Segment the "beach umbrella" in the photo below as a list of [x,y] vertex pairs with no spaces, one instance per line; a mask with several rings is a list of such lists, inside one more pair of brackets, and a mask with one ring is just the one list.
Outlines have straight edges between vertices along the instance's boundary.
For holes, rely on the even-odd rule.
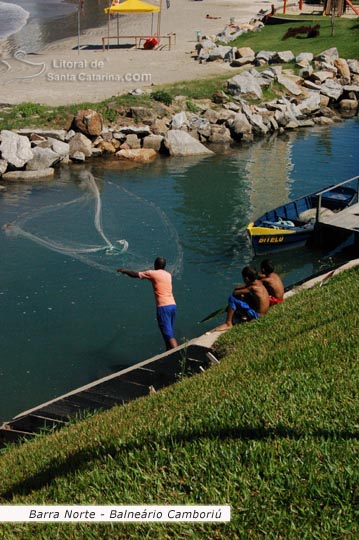
[[[142,0],[126,0],[120,3],[114,1],[111,6],[104,9],[105,13],[108,13],[109,18],[111,14],[117,14],[146,13],[151,13],[158,12],[160,17],[161,8],[149,3]],[[158,25],[158,34],[160,33],[159,24]],[[108,24],[108,33],[109,31],[109,22]],[[117,33],[118,36],[118,30]]]
[[151,13],[160,11],[160,7],[154,5],[143,1],[144,0],[125,0],[124,2],[112,4],[112,5],[104,10],[107,13],[113,14],[130,13]]

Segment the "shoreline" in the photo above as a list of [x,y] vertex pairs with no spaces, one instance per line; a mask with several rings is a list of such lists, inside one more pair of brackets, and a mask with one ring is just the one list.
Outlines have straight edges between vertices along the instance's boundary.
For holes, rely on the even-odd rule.
[[[87,30],[80,35],[80,50],[78,50],[78,37],[67,38],[51,43],[37,53],[24,56],[20,59],[15,57],[9,58],[2,53],[0,44],[0,60],[7,60],[0,64],[2,78],[1,87],[1,103],[12,105],[27,101],[48,105],[67,105],[90,101],[95,102],[139,88],[145,89],[155,85],[204,78],[225,72],[234,73],[227,64],[209,63],[205,65],[197,63],[191,56],[197,41],[196,36],[198,31],[203,35],[214,35],[221,31],[232,19],[237,24],[249,22],[261,9],[269,9],[270,5],[269,0],[261,0],[255,4],[249,1],[240,6],[236,0],[227,0],[224,5],[218,0],[199,1],[189,0],[179,0],[168,9],[163,8],[161,18],[161,35],[176,33],[176,44],[169,51],[167,46],[161,50],[143,50],[127,46],[131,39],[122,39],[118,49],[103,50],[101,37],[109,35],[107,25]],[[119,21],[119,35],[151,35],[151,16],[139,14],[121,17]],[[112,35],[117,33],[116,21],[112,20],[110,31]],[[83,70],[78,64],[74,68],[69,66],[86,60],[86,66]],[[206,19],[207,14],[220,18]],[[157,23],[157,16],[154,16],[154,28]],[[80,72],[84,76],[79,79]]]

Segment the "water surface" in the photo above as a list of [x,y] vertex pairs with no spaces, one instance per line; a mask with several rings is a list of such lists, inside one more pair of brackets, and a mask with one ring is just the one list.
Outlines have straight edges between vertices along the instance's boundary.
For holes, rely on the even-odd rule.
[[[228,294],[241,279],[241,268],[247,264],[259,265],[260,259],[253,257],[244,231],[248,222],[265,211],[291,199],[354,176],[358,174],[359,136],[359,120],[352,120],[328,128],[318,128],[259,142],[207,158],[160,158],[150,165],[125,168],[115,161],[93,160],[91,165],[60,169],[54,181],[30,186],[14,185],[0,196],[0,225],[11,222],[21,229],[20,235],[0,233],[2,261],[0,268],[1,357],[0,370],[0,421],[95,379],[163,351],[163,343],[156,325],[154,301],[150,284],[118,274],[114,271],[120,266],[138,270],[150,267],[155,257],[164,255],[173,274],[174,293],[178,304],[176,335],[180,342],[199,335],[221,322],[222,318],[201,325],[198,321],[225,304]],[[330,267],[330,260],[325,252],[304,248],[275,255],[274,261],[286,285],[310,275],[323,267]],[[115,253],[106,252],[107,245],[98,229],[96,197],[83,180],[89,174],[94,177],[101,197],[101,227],[112,245],[120,247]],[[121,254],[122,245],[117,240],[126,240],[129,248]],[[87,252],[95,246],[103,246],[103,250]],[[338,261],[341,254],[330,254]]]

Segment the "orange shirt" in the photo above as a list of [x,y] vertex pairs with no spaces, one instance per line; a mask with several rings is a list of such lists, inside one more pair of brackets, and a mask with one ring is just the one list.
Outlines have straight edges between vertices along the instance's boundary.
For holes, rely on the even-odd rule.
[[162,269],[157,270],[149,270],[142,272],[138,272],[138,274],[140,279],[149,279],[152,283],[154,293],[157,307],[169,305],[175,305],[175,300],[172,291],[172,277],[170,273]]

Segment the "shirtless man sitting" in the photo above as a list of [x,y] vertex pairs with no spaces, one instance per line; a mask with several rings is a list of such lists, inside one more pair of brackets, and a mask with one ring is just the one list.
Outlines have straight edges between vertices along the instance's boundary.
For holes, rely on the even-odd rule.
[[240,322],[246,322],[260,317],[266,314],[269,308],[269,296],[267,290],[258,275],[254,268],[247,266],[242,271],[242,276],[244,281],[244,285],[237,286],[228,300],[227,315],[226,322],[213,330],[218,331],[226,330],[232,327],[234,316]]
[[271,260],[266,259],[261,262],[261,272],[259,276],[263,284],[266,288],[268,292],[270,301],[270,306],[283,302],[284,298],[284,286],[282,281],[278,274],[274,272],[274,266]]

